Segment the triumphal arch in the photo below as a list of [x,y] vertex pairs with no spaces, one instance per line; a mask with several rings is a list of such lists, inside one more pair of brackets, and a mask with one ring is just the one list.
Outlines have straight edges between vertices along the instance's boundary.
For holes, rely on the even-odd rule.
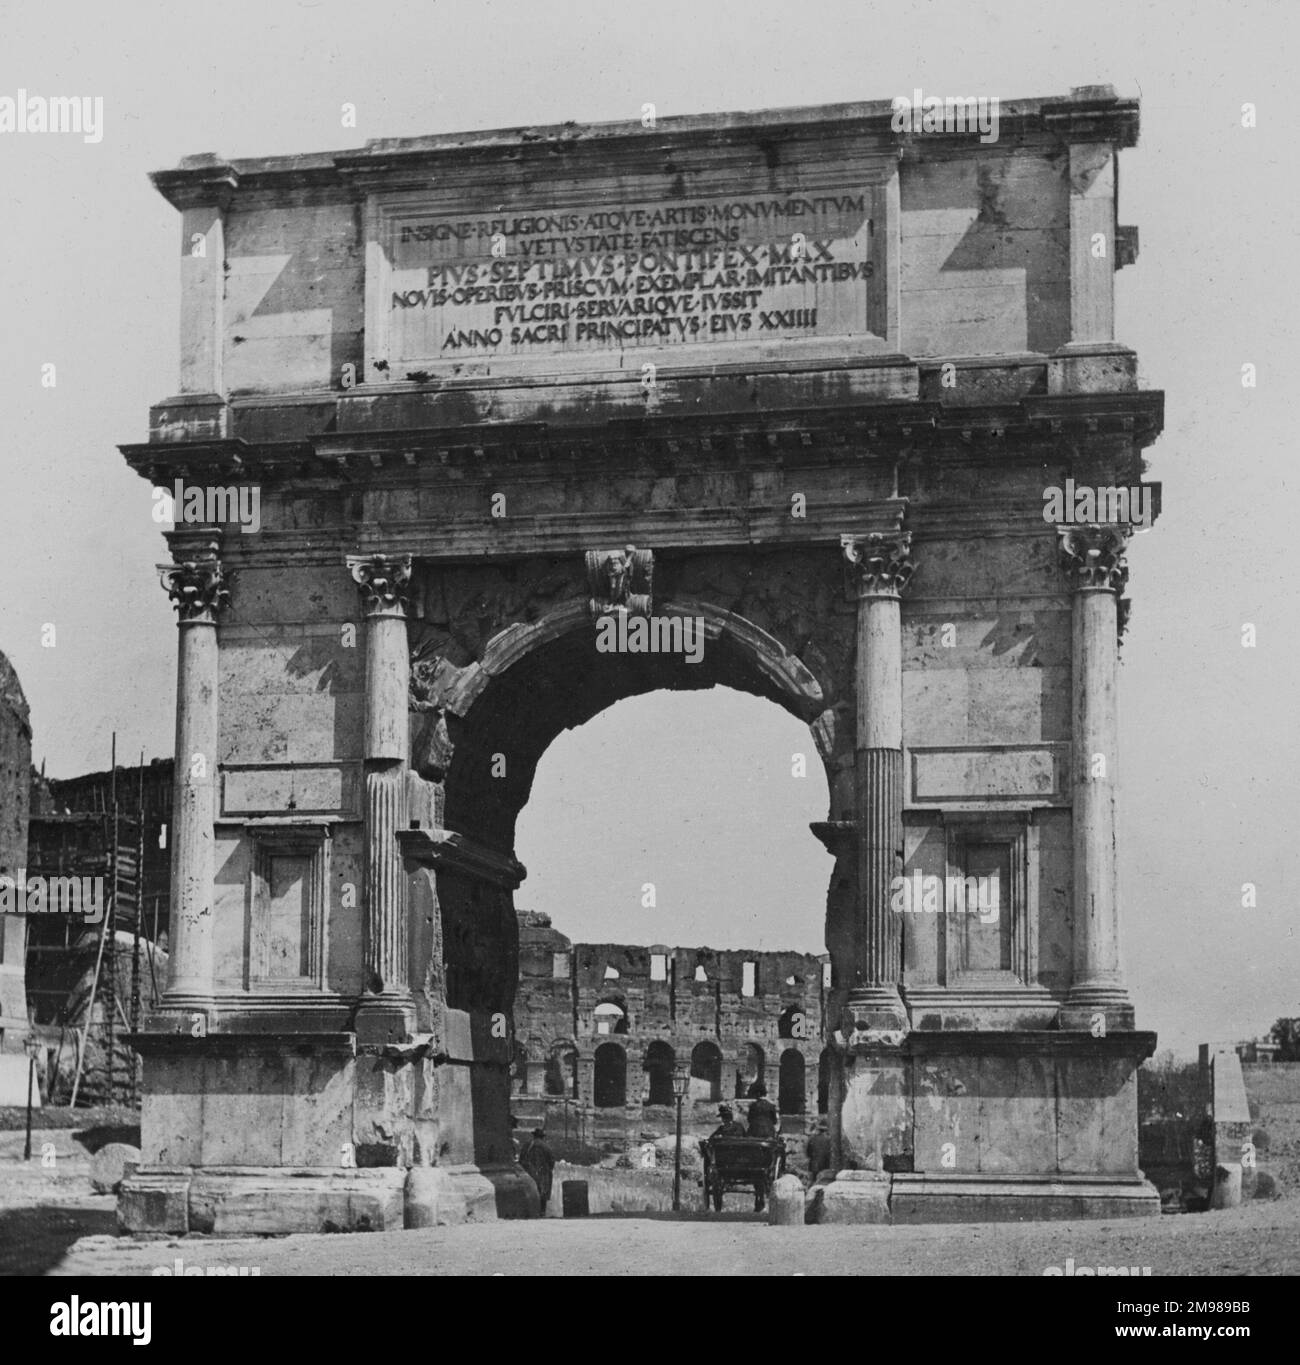
[[121,1195],[131,1230],[244,1232],[396,1227],[536,1212],[536,1192],[514,1169],[508,1123],[517,961],[515,822],[551,739],[622,698],[660,688],[737,687],[802,719],[829,778],[830,808],[814,831],[834,860],[829,889],[788,914],[825,923],[830,1116],[840,1175],[818,1194],[818,1218],[907,1221],[1151,1213],[1159,1202],[1138,1168],[1135,1071],[1156,1040],[1137,1028],[1121,968],[1116,863],[1116,681],[1132,516],[1114,518],[1116,489],[1149,506],[1142,454],[1161,429],[1162,395],[1139,389],[1135,355],[1113,337],[1113,273],[1136,256],[1136,233],[1116,218],[1116,159],[1138,136],[1138,106],[1104,86],[1002,104],[994,137],[939,116],[898,124],[891,102],[371,141],[362,150],[234,161],[201,154],[153,179],[180,216],[181,390],[152,409],[149,442],[122,448],[132,467],[175,502],[162,581],[178,612],[178,677],[171,959],[164,1005],[135,1040],[146,1061],[142,1164]]

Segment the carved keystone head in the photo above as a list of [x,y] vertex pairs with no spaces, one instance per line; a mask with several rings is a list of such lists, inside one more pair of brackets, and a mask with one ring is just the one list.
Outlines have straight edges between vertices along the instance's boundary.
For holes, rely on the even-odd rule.
[[653,552],[628,545],[623,550],[587,551],[585,557],[587,585],[590,593],[592,614],[598,616],[620,609],[643,615],[649,614],[652,590],[653,566]]

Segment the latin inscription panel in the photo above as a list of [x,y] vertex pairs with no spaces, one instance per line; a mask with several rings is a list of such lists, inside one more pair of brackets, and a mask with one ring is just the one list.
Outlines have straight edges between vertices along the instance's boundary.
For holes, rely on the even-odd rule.
[[473,213],[434,212],[419,203],[385,204],[376,227],[380,254],[370,260],[370,321],[387,379],[400,380],[428,365],[573,356],[619,366],[621,353],[824,339],[880,340],[885,330],[876,194],[868,187],[780,193]]

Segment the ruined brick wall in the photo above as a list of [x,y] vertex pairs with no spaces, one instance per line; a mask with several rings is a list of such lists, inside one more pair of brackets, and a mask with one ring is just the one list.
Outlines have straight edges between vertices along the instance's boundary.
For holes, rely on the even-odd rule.
[[[514,1012],[516,1046],[512,1106],[523,1123],[542,1119],[547,1109],[564,1103],[583,1112],[592,1137],[667,1132],[675,1121],[668,1078],[674,1065],[689,1067],[693,1075],[683,1121],[689,1129],[713,1128],[719,1103],[741,1100],[742,1115],[750,1087],[760,1080],[795,1129],[802,1117],[818,1113],[821,1052],[826,1044],[824,958],[800,953],[573,942],[553,928],[547,915],[522,910],[519,914],[520,982]],[[612,1048],[623,1053],[624,1084],[613,1089],[601,1058]]]
[[[26,863],[31,757],[31,730],[28,706],[16,673],[5,657],[0,653],[0,874],[18,878]],[[19,1049],[26,1030],[27,1010],[24,983],[24,917],[0,914],[0,1048],[11,1051],[16,1044]],[[20,1021],[17,1028],[5,1022],[14,1020]]]

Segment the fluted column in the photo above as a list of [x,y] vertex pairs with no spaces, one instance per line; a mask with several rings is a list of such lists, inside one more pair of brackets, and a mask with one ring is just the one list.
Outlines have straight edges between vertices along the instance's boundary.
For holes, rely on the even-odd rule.
[[860,1041],[907,1030],[907,1015],[899,994],[901,959],[898,917],[890,913],[891,881],[902,869],[902,652],[900,595],[913,573],[910,532],[843,537],[844,554],[853,568],[853,584],[857,595],[855,787],[859,831],[856,978],[848,993],[846,1030]]
[[414,1003],[409,983],[406,890],[403,862],[397,836],[407,825],[407,786],[410,670],[406,618],[411,558],[377,555],[348,557],[349,568],[360,589],[366,628],[364,751],[365,785],[365,874],[364,977],[365,991],[357,1023],[358,1034],[385,1039],[407,1036],[414,1024]]
[[164,1010],[209,1010],[213,997],[213,909],[215,788],[218,733],[218,670],[217,615],[230,601],[216,540],[201,546],[192,558],[158,566],[162,583],[178,612],[178,659],[171,858],[172,895],[167,986],[161,1003]]
[[1124,554],[1129,531],[1112,525],[1061,528],[1061,556],[1074,588],[1072,661],[1073,667],[1072,801],[1073,843],[1073,980],[1062,1015],[1062,1025],[1097,1032],[1097,1016],[1103,1016],[1105,1029],[1133,1028],[1133,1009],[1123,979],[1120,962],[1116,854],[1116,818],[1118,597],[1128,577]]

